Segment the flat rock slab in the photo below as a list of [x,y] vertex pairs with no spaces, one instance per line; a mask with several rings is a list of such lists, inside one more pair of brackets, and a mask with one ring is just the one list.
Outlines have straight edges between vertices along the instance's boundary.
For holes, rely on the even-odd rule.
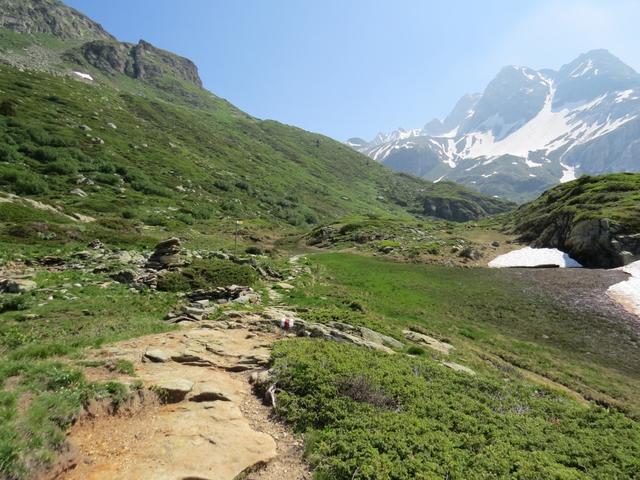
[[243,471],[257,464],[265,463],[276,457],[276,443],[270,435],[253,430],[236,405],[230,402],[216,402],[211,404],[189,402],[165,406],[156,412],[145,416],[130,418],[119,417],[106,419],[109,423],[109,429],[118,431],[116,436],[105,438],[100,430],[102,422],[96,422],[83,431],[76,433],[75,439],[87,444],[93,444],[102,455],[92,456],[90,464],[83,462],[65,478],[95,480],[137,479],[172,480],[191,478],[215,480],[232,480]]
[[450,362],[446,361],[448,362],[442,362],[443,365],[449,368],[459,372],[465,373],[471,375],[476,375],[476,372],[471,369],[470,368],[460,364],[454,362]]
[[445,354],[449,354],[451,350],[455,348],[450,344],[439,340],[430,336],[420,333],[409,330],[403,330],[404,337],[413,342],[427,347]]

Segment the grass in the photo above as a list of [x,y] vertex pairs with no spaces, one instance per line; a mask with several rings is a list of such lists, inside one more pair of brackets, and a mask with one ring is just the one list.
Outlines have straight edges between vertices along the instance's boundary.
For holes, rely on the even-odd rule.
[[[301,314],[315,320],[344,318],[402,338],[401,329],[417,327],[442,340],[451,342],[457,347],[453,358],[484,368],[487,357],[497,364],[525,369],[578,392],[585,397],[619,409],[636,418],[640,417],[640,360],[637,355],[638,334],[628,327],[613,323],[603,326],[600,319],[577,312],[551,301],[543,291],[533,293],[523,281],[506,271],[477,268],[460,269],[429,265],[404,264],[351,254],[321,254],[312,256],[316,273],[308,278],[304,287],[288,293],[290,301],[311,311]],[[355,312],[348,306],[356,302],[361,307]]]
[[[506,271],[483,269],[458,269],[427,265],[401,264],[354,254],[313,254],[309,261],[311,273],[287,294],[289,302],[301,308],[304,319],[323,322],[335,320],[367,326],[402,339],[401,329],[411,328],[455,345],[450,356],[412,345],[392,356],[343,344],[305,339],[278,343],[274,351],[274,374],[278,389],[278,413],[305,435],[306,457],[316,469],[316,479],[347,479],[482,478],[631,479],[640,476],[640,409],[640,367],[637,352],[638,333],[614,324],[603,327],[598,320],[556,304],[541,292],[532,292],[523,282]],[[446,369],[440,362],[445,359],[471,367],[478,375],[472,376]],[[598,329],[595,337],[584,333]]]
[[452,371],[425,357],[391,356],[348,345],[325,341],[300,340],[280,343],[275,347],[275,379],[279,388],[277,412],[305,434],[306,457],[315,468],[315,478],[319,480],[380,479],[483,479],[488,478],[635,479],[640,471],[640,425],[621,414],[595,406],[585,406],[549,389],[527,383],[518,378],[508,378],[496,371],[474,377]]

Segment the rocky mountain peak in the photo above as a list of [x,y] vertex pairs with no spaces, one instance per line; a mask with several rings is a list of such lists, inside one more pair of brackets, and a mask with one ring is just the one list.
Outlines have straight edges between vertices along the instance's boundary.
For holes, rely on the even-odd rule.
[[594,99],[608,92],[623,90],[640,86],[640,74],[605,49],[599,49],[584,53],[571,62],[561,67],[557,75],[557,91],[554,100],[554,106],[583,100]]
[[65,40],[89,40],[94,39],[115,40],[102,26],[74,9],[67,6],[58,0],[0,0],[0,28],[5,28],[19,33],[36,34],[49,34]]

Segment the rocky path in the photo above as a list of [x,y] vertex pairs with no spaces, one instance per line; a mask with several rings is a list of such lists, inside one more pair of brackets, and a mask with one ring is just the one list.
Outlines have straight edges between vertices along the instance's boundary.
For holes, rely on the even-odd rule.
[[[136,373],[135,378],[119,375],[108,377],[126,383],[137,381],[159,393],[161,402],[146,401],[132,412],[126,412],[115,416],[101,413],[99,408],[88,418],[78,423],[70,433],[69,442],[79,451],[77,465],[61,478],[72,479],[192,479],[231,480],[244,472],[246,479],[303,479],[312,478],[301,456],[302,442],[270,417],[270,408],[253,395],[250,383],[268,362],[270,344],[285,334],[272,332],[273,321],[259,315],[229,311],[223,320],[195,322],[174,332],[143,337],[106,346],[93,355],[95,360],[127,360],[133,363]],[[103,369],[88,370],[87,374],[97,380],[107,380]]]

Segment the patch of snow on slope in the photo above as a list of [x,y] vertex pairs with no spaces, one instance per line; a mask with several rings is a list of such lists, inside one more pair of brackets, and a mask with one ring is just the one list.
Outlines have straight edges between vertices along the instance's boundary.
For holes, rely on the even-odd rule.
[[437,183],[444,179],[446,175],[443,175],[437,179],[433,181],[433,183]]
[[541,163],[537,163],[526,159],[525,160],[526,165],[530,168],[534,168],[541,167],[542,165]]
[[576,176],[575,167],[564,164],[561,161],[560,164],[563,168],[563,173],[560,179],[560,183],[565,183],[576,179]]
[[536,248],[526,247],[521,249],[512,251],[506,254],[498,256],[489,263],[489,267],[494,268],[527,267],[555,266],[562,268],[579,268],[582,266],[567,254],[557,249],[547,248]]
[[77,71],[73,71],[74,74],[81,78],[88,80],[93,81],[93,77],[89,74]]
[[627,273],[631,276],[628,280],[612,285],[607,291],[609,295],[624,306],[628,310],[636,315],[640,316],[640,261],[637,261],[621,268],[621,270]]
[[598,70],[593,68],[593,61],[589,59],[587,62],[584,62],[580,64],[577,68],[572,71],[570,75],[572,78],[576,78],[581,76],[587,73],[593,69],[594,70],[594,74],[598,74]]

